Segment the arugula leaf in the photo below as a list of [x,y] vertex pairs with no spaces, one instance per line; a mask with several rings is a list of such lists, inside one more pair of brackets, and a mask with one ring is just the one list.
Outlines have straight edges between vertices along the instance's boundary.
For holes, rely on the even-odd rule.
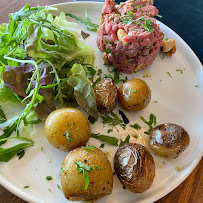
[[7,119],[6,120],[6,115],[4,113],[2,109],[2,106],[0,104],[0,123],[2,123],[6,121]]
[[12,133],[16,130],[17,125],[15,122],[12,126],[8,127],[2,131],[4,131],[4,133],[0,136],[0,146],[6,142],[6,140],[2,141],[1,140],[2,139],[10,137]]
[[73,18],[78,21],[85,25],[86,25],[86,29],[91,30],[89,31],[94,31],[96,32],[99,27],[99,25],[97,24],[92,23],[90,19],[87,14],[87,12],[85,9],[85,17],[87,21],[85,21],[81,18],[75,15],[70,13],[66,13],[65,15],[66,15]]
[[25,186],[22,188],[29,188],[29,186]]
[[82,146],[82,148],[90,150],[93,150],[97,147],[91,146]]
[[20,137],[11,137],[13,138],[8,138],[0,139],[0,142],[7,141],[5,140],[12,139],[20,139],[25,140],[31,143],[21,143],[16,145],[12,147],[6,148],[0,148],[0,162],[8,162],[12,157],[20,152],[26,148],[34,145],[34,142],[31,140],[26,138]]
[[105,135],[96,134],[92,133],[91,136],[92,137],[96,139],[100,140],[107,143],[111,145],[118,146],[118,139],[115,137],[113,137]]
[[125,143],[129,143],[130,137],[130,135],[127,135],[127,136],[123,142],[122,139],[119,145],[119,147],[123,146]]
[[10,125],[13,125],[18,118],[19,120],[19,116],[16,116],[12,118],[13,119],[8,120],[3,123],[0,124],[0,128],[4,128]]

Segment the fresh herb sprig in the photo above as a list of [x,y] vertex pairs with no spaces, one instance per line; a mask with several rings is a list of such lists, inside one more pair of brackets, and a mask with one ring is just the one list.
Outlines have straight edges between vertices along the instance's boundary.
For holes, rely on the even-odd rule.
[[96,149],[96,147],[92,146],[82,146],[83,149],[92,150]]
[[148,131],[145,131],[144,133],[149,135],[151,133],[153,126],[156,126],[156,116],[154,114],[150,114],[149,119],[149,121],[147,121],[144,117],[140,117],[142,121],[148,125],[149,127]]
[[142,129],[140,128],[142,127],[138,124],[133,124],[135,125],[131,125],[129,126],[135,129],[138,130]]
[[79,173],[83,173],[83,177],[85,181],[85,187],[84,191],[86,191],[89,185],[89,171],[90,173],[93,169],[94,171],[94,166],[90,166],[86,164],[76,161],[73,161],[76,165],[79,172]]
[[96,32],[99,27],[99,25],[97,24],[92,23],[89,17],[88,16],[86,9],[85,11],[85,15],[86,21],[85,21],[81,18],[75,15],[70,13],[66,13],[65,15],[71,17],[85,25],[88,30]]
[[154,32],[155,30],[153,25],[153,21],[152,23],[151,19],[147,18],[149,19],[145,19],[144,26],[143,26],[146,31],[149,32]]
[[125,143],[129,143],[130,137],[130,135],[127,135],[127,136],[123,142],[122,139],[119,145],[119,147],[123,146]]
[[91,136],[92,137],[99,140],[109,144],[111,145],[118,146],[118,139],[115,137],[104,135],[96,134],[92,133]]
[[107,123],[110,125],[114,126],[119,125],[123,128],[125,128],[125,124],[124,124],[123,120],[122,120],[117,116],[118,115],[112,112],[110,117],[110,115],[101,116],[102,120],[103,125],[104,124],[108,124]]

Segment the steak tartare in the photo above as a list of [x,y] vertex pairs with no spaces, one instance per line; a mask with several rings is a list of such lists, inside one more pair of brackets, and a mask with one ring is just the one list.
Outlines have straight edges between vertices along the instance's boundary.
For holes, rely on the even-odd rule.
[[164,36],[160,29],[159,25],[156,22],[155,15],[158,15],[158,9],[153,5],[153,0],[129,0],[124,3],[120,3],[118,6],[113,0],[106,0],[105,5],[103,9],[100,26],[98,30],[97,43],[98,48],[103,51],[103,59],[106,65],[114,65],[117,69],[119,71],[126,73],[132,73],[144,68],[148,65],[152,64],[161,47]]

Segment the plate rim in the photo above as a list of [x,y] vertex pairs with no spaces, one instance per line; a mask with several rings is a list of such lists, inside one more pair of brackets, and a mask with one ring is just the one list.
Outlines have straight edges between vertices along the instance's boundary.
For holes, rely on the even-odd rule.
[[[38,199],[26,191],[23,191],[23,188],[21,189],[15,185],[14,185],[8,181],[0,174],[0,183],[2,186],[13,194],[22,199],[29,202],[34,203],[45,202]],[[171,187],[163,190],[162,195],[154,195],[146,200],[140,201],[143,202],[152,202],[156,201],[160,199],[168,194],[180,185],[192,172],[198,164],[200,161],[203,155],[203,149],[199,152],[199,157],[190,165],[192,165],[189,169],[187,173],[180,179],[177,180],[175,184]],[[165,24],[158,20],[157,21],[159,22],[176,35],[181,42],[182,43],[187,47],[187,49],[192,55],[191,57],[199,67],[196,68],[201,70],[203,75],[203,67],[201,62],[193,50],[178,34]],[[104,5],[104,2],[90,1],[78,1],[72,0],[74,1],[59,3],[50,5],[48,5],[52,7],[70,4],[97,4]],[[200,84],[200,81],[196,74],[195,73],[195,76],[197,79]],[[201,139],[203,140],[202,136],[200,136],[200,141]],[[202,85],[203,83],[203,78],[202,80]],[[202,87],[201,89],[203,93]],[[202,86],[201,84],[200,87]]]

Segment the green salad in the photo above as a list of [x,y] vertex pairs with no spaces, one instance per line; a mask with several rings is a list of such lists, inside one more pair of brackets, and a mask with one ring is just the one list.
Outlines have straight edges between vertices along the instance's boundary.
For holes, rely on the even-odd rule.
[[84,109],[91,117],[97,118],[97,110],[95,96],[92,86],[93,77],[96,71],[94,70],[95,54],[95,50],[84,43],[81,31],[76,23],[66,21],[65,13],[61,13],[60,16],[55,16],[49,12],[57,9],[48,6],[44,7],[39,6],[35,7],[31,7],[27,3],[22,9],[15,13],[9,15],[10,20],[8,24],[4,23],[0,25],[0,102],[10,101],[14,103],[24,102],[25,108],[20,115],[16,116],[8,121],[0,104],[0,126],[3,130],[3,134],[0,137],[0,145],[4,144],[9,138],[13,132],[17,133],[17,137],[12,137],[12,139],[22,139],[28,141],[9,148],[0,148],[0,161],[8,161],[16,154],[22,155],[24,149],[35,144],[31,140],[21,137],[20,124],[26,126],[35,124],[45,120],[48,115],[54,110],[61,107],[66,106],[78,105]]

